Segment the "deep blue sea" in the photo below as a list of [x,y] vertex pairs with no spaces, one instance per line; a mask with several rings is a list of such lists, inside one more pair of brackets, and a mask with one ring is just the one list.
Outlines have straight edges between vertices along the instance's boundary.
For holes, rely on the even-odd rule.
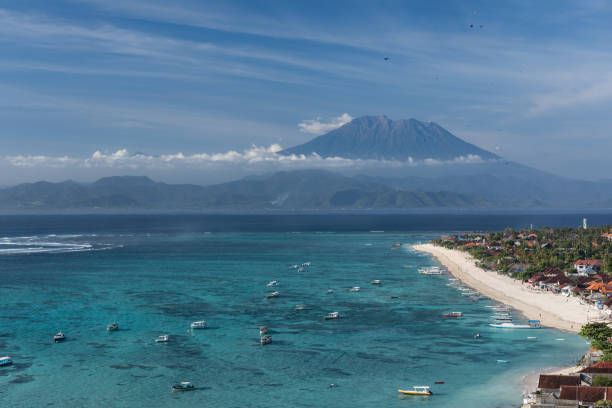
[[[425,276],[417,273],[417,267],[434,264],[430,257],[413,251],[409,245],[450,232],[473,230],[498,230],[507,227],[580,225],[581,214],[487,214],[346,214],[222,215],[207,214],[85,215],[0,215],[0,356],[12,355],[15,365],[0,369],[0,407],[72,406],[77,407],[201,407],[517,407],[523,393],[522,377],[540,369],[576,363],[587,346],[578,336],[554,330],[502,330],[489,328],[491,300],[472,301],[450,285],[448,276]],[[399,398],[396,389],[432,384],[434,396]],[[170,392],[171,383],[193,381],[198,390],[186,393]],[[274,343],[263,347],[259,343],[258,325],[268,325]],[[612,215],[590,214],[589,223],[612,224]],[[188,333],[190,321],[207,320],[209,328]],[[462,311],[465,317],[455,320],[441,318],[447,311]],[[61,329],[67,336],[66,342],[54,344],[51,337]],[[339,321],[325,321],[322,316],[333,311],[341,312]],[[153,342],[161,334],[170,334],[170,342],[163,344]],[[107,333],[106,324],[117,321],[121,330]],[[281,293],[277,299],[265,299],[265,295],[274,289]],[[290,266],[310,262],[302,272]],[[275,289],[265,287],[273,279],[281,283]],[[381,287],[369,284],[374,278],[382,281]],[[361,292],[348,292],[352,286],[361,286]],[[306,309],[295,311],[296,304],[304,304]]]

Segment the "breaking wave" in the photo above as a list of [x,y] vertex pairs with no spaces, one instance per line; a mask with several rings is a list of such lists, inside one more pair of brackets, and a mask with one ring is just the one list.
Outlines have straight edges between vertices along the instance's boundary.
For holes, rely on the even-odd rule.
[[89,240],[86,238],[92,238],[96,235],[85,235],[77,234],[63,235],[49,234],[51,235],[14,237],[4,237],[0,238],[0,255],[12,255],[46,253],[56,253],[79,252],[109,249],[114,246],[107,244],[95,242],[82,242]]

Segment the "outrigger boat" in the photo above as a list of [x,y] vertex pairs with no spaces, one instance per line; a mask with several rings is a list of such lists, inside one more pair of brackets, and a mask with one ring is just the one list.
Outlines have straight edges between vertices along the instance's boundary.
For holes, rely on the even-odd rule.
[[206,328],[206,321],[195,321],[190,324],[191,329],[202,329]]
[[278,281],[274,280],[275,281],[271,281],[267,284],[265,285],[268,287],[278,286],[279,285]]
[[462,312],[449,312],[444,314],[444,317],[453,318],[457,318],[462,317]]
[[107,327],[107,331],[115,331],[119,329],[119,327],[118,323],[115,322],[110,324]]
[[272,341],[272,337],[268,335],[267,335],[260,337],[260,344],[262,345],[266,345],[271,343]]
[[5,357],[0,357],[0,367],[12,365],[13,363],[12,359],[8,356],[3,356]]
[[427,267],[419,268],[418,271],[420,274],[429,275],[439,275],[443,274],[443,271],[437,266],[433,266],[431,267]]
[[169,335],[167,334],[166,334],[158,336],[155,340],[155,342],[160,343],[165,343],[169,342]]
[[372,279],[371,284],[376,285],[381,285],[381,281],[377,279],[374,280],[373,281]]
[[279,297],[279,292],[275,291],[271,293],[270,292],[267,296],[266,294],[266,299],[275,298]]
[[56,343],[64,341],[66,338],[64,334],[60,331],[60,332],[55,335],[54,335],[53,339]]
[[347,290],[350,292],[358,292],[360,291],[360,287],[358,286],[354,286],[356,287],[353,287]]
[[260,336],[261,336],[268,333],[268,329],[267,326],[260,326],[259,328]]
[[324,316],[325,321],[326,320],[339,319],[339,312],[331,312]]
[[398,389],[398,393],[405,395],[429,396],[433,394],[430,390],[430,386],[413,386],[413,390],[406,390]]
[[171,386],[172,391],[190,391],[195,389],[195,387],[192,383],[188,382],[180,382],[182,383],[175,384]]

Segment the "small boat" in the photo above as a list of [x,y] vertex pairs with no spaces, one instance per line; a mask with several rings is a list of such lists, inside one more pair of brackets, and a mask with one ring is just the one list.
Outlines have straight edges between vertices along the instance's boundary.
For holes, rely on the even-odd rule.
[[107,327],[107,331],[115,331],[119,329],[119,327],[118,323],[115,322],[110,324]]
[[443,274],[443,272],[440,267],[436,266],[431,266],[433,267],[429,267],[419,268],[418,271],[420,274],[429,275],[439,275]]
[[306,262],[302,263],[302,265],[303,267],[307,267],[311,266],[311,262]]
[[406,390],[398,389],[399,394],[408,395],[428,396],[432,395],[432,393],[429,386],[413,386],[413,390]]
[[292,266],[291,264],[290,269],[298,269],[299,265],[295,264],[293,265]]
[[476,333],[474,336],[475,339],[478,339],[482,337],[480,333]]
[[169,335],[167,334],[166,334],[158,336],[155,340],[155,342],[160,343],[165,343],[169,342]]
[[306,269],[303,267],[299,267],[297,270],[297,272],[302,272]]
[[66,338],[64,334],[61,331],[54,335],[53,339],[56,343],[64,341]]
[[275,281],[271,281],[265,285],[268,287],[278,286],[279,285],[278,281],[274,280]]
[[374,280],[373,281],[372,279],[371,284],[376,285],[381,285],[381,281],[377,279]]
[[524,329],[531,329],[540,328],[540,324],[539,320],[531,320],[527,322],[530,324],[516,324],[507,322],[490,324],[491,327],[497,328],[501,328]]
[[207,327],[206,321],[195,321],[190,324],[191,329],[203,329]]
[[172,391],[190,391],[195,389],[195,387],[192,383],[188,382],[180,382],[182,383],[175,384],[171,386]]
[[496,360],[497,365],[498,364],[502,364],[509,363],[509,361],[507,360]]
[[526,338],[532,340],[533,339],[537,339],[537,337],[533,336],[529,336]]
[[390,296],[390,299],[399,299],[399,296]]
[[260,336],[268,333],[268,329],[267,326],[260,326],[259,328]]
[[435,381],[434,384],[445,384],[445,382],[443,381]]
[[565,339],[563,338],[558,338],[554,340],[558,341],[565,341]]
[[306,307],[307,306],[303,304],[299,304],[295,306],[295,310],[297,311],[301,311],[305,309]]
[[325,321],[326,320],[339,319],[339,312],[331,312],[324,316]]
[[356,287],[353,287],[347,290],[350,292],[358,292],[360,291],[360,287],[358,286],[354,286]]
[[401,242],[395,242],[392,244],[392,248],[396,248],[401,247],[402,243],[401,245]]
[[260,337],[260,344],[262,345],[266,345],[271,343],[272,341],[272,337],[268,335],[267,335]]
[[11,357],[7,356],[3,356],[5,357],[0,357],[0,367],[9,366],[13,364]]
[[279,292],[275,291],[273,292],[272,292],[267,295],[266,294],[266,299],[275,298],[279,297]]
[[457,318],[462,317],[462,312],[449,312],[444,314],[444,317],[451,318]]
[[333,293],[333,290],[332,289],[328,289],[327,292],[327,294],[329,294]]

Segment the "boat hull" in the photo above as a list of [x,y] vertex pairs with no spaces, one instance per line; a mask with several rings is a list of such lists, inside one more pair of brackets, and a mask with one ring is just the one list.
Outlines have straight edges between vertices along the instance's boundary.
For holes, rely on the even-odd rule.
[[407,395],[424,396],[430,396],[433,394],[430,390],[430,392],[422,392],[418,391],[404,390],[398,389],[398,392],[403,395]]

